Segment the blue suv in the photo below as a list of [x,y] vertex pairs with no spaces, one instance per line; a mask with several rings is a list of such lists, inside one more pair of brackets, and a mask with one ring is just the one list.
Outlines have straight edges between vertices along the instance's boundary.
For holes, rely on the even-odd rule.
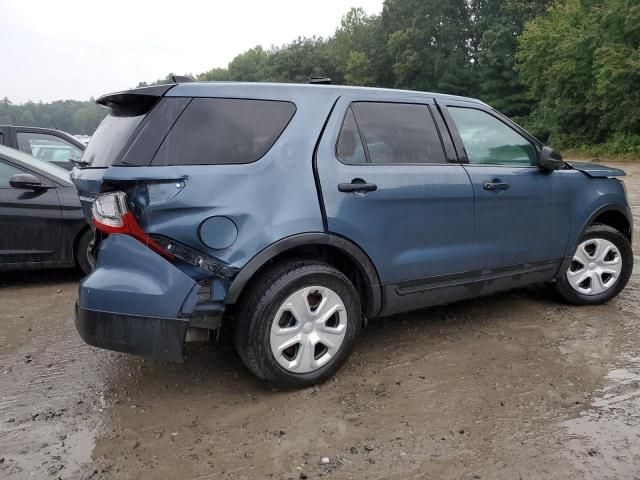
[[620,170],[588,163],[568,162],[503,115],[476,99],[429,93],[322,85],[215,83],[194,82],[147,87],[107,95],[97,101],[111,110],[85,149],[81,165],[72,171],[85,214],[95,227],[95,270],[80,283],[75,326],[84,340],[94,346],[181,362],[188,329],[218,330],[223,322],[233,322],[238,353],[251,372],[277,386],[293,388],[308,386],[328,378],[345,362],[363,325],[370,319],[538,283],[551,283],[564,300],[577,305],[606,303],[626,286],[632,270],[632,219]]

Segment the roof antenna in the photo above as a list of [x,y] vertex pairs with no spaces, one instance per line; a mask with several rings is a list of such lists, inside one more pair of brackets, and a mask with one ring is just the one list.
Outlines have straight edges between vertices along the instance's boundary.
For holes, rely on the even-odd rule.
[[311,84],[330,85],[332,82],[330,78],[326,77],[321,77],[311,76],[308,81],[309,82],[306,83]]
[[171,75],[171,79],[173,83],[186,83],[195,82],[195,78],[189,75]]

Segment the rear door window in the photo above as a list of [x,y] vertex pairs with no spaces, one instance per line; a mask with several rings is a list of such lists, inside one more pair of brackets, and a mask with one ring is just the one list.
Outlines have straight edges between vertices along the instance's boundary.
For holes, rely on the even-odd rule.
[[291,102],[260,100],[213,98],[195,98],[187,107],[165,139],[152,162],[153,165],[195,165],[244,164],[254,162],[266,154],[282,133],[295,113],[295,105]]
[[55,163],[58,162],[68,162],[71,160],[79,160],[83,154],[82,150],[71,143],[59,137],[49,134],[33,132],[17,132],[16,136],[19,150],[27,153],[39,159]]
[[[369,162],[375,164],[447,164],[441,139],[428,105],[418,104],[363,102],[357,102],[352,105],[356,123],[363,135],[366,146],[366,152]],[[349,125],[346,121],[343,130]]]

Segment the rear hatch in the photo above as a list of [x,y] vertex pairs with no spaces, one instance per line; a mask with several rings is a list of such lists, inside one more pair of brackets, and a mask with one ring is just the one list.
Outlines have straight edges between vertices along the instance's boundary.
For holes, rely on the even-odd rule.
[[[176,85],[165,85],[112,94],[99,99],[98,103],[110,108],[110,113],[99,126],[84,153],[81,164],[72,171],[72,178],[77,187],[87,220],[98,227],[94,249],[95,253],[104,235],[124,232],[92,219],[92,206],[98,207],[107,218],[109,209],[120,202],[135,221],[135,237],[163,256],[170,249],[172,256],[198,268],[196,276],[205,272],[228,278],[235,273],[226,266],[233,264],[242,265],[258,250],[270,242],[273,230],[278,235],[286,235],[301,228],[322,228],[310,163],[299,162],[299,151],[287,147],[288,126],[296,111],[296,105],[286,97],[265,99],[259,91],[254,98],[238,98],[238,92],[215,85],[216,95],[201,96],[191,92],[168,91]],[[309,203],[292,201],[291,191],[274,193],[273,188],[291,170],[303,170],[306,175],[292,173],[297,179],[296,187],[302,197],[311,194],[314,201]],[[310,219],[312,226],[300,227],[288,217]],[[315,137],[306,139],[309,152],[314,147]],[[282,136],[281,150],[272,148]],[[96,203],[97,195],[111,193]],[[236,241],[251,245],[237,247]],[[274,162],[277,157],[285,162]]]
[[[172,108],[162,107],[163,95],[174,85],[160,85],[106,95],[98,99],[97,103],[109,108],[110,112],[101,123],[92,137],[78,165],[72,172],[72,178],[78,190],[85,218],[91,223],[91,207],[94,199],[103,189],[103,178],[109,167],[124,164],[125,157],[139,156],[133,163],[140,164],[144,162],[150,163],[154,150],[161,142],[175,120],[186,104],[185,99],[171,99]],[[164,122],[150,121],[152,116],[161,116]],[[151,115],[155,110],[160,110],[155,114]]]

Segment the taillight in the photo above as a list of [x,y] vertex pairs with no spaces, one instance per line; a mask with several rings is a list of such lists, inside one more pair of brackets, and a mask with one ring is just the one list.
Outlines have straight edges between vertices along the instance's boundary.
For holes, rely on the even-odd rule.
[[124,192],[119,191],[102,194],[97,196],[93,203],[92,208],[93,223],[98,230],[110,234],[123,234],[131,236],[147,246],[152,250],[169,260],[175,259],[175,256],[171,254],[145,233],[138,223],[135,217],[129,210],[127,204],[127,198]]
[[118,191],[99,195],[92,204],[92,212],[93,220],[96,225],[96,227],[108,233],[116,233],[108,230],[103,230],[103,228],[114,229],[122,228],[124,224],[123,216],[128,213],[128,209],[126,201],[126,193]]

